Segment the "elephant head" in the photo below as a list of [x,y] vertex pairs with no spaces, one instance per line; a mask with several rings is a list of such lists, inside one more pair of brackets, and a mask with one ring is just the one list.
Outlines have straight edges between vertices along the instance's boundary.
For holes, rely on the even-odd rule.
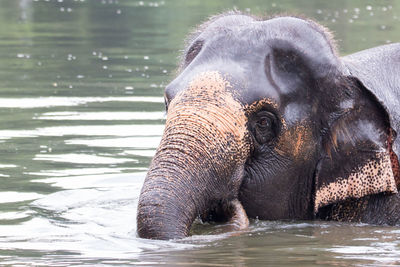
[[390,119],[384,108],[374,96],[356,77],[351,76],[337,54],[329,33],[321,26],[311,21],[293,17],[279,17],[263,20],[241,14],[230,13],[211,18],[191,37],[183,59],[180,73],[165,89],[167,119],[163,137],[151,164],[140,195],[137,220],[139,237],[165,239],[186,237],[194,220],[199,216],[205,219],[232,220],[240,229],[247,226],[246,212],[249,217],[264,219],[312,219],[317,217],[320,209],[338,202],[384,192],[397,193],[396,178],[392,169],[398,158],[391,148],[396,135],[390,126]]

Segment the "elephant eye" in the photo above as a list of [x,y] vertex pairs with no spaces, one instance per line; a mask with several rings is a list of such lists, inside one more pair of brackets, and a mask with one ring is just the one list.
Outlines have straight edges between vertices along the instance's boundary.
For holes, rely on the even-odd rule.
[[257,122],[257,126],[261,129],[266,129],[271,128],[272,124],[271,119],[266,117],[262,117],[264,118],[260,118]]
[[276,117],[273,113],[266,111],[261,111],[254,115],[254,116],[251,120],[251,131],[255,138],[259,144],[264,144],[269,142],[273,140],[277,134],[278,125]]
[[201,50],[203,46],[204,41],[203,40],[199,40],[193,43],[193,44],[188,50],[186,54],[185,60],[185,64],[187,65],[198,55]]

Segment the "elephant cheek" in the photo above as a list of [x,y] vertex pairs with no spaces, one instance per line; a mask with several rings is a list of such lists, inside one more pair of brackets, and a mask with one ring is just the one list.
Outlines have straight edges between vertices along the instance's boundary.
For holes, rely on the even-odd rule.
[[280,155],[288,156],[288,157],[298,161],[305,161],[309,160],[312,154],[315,150],[315,146],[316,146],[310,126],[306,124],[299,124],[287,130],[287,126],[283,129],[283,133],[280,137],[278,141],[277,145],[275,149]]

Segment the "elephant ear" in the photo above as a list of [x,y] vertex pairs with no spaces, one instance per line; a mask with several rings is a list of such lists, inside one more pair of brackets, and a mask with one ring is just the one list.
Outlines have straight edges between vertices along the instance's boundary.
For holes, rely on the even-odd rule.
[[347,71],[351,76],[356,78],[362,85],[365,89],[375,96],[376,100],[380,103],[387,113],[394,133],[393,150],[398,157],[400,153],[400,138],[396,139],[395,133],[400,131],[400,74],[400,43],[380,46],[343,57],[342,60]]
[[370,194],[383,193],[396,193],[400,186],[400,171],[398,158],[400,151],[400,138],[395,139],[400,129],[400,77],[400,44],[391,44],[362,51],[342,58],[344,73],[352,78],[364,96],[360,98],[365,100],[369,99],[368,104],[358,103],[360,112],[352,111],[353,119],[349,116],[342,117],[336,125],[331,128],[332,139],[334,144],[332,153],[321,161],[316,172],[316,182],[314,211],[318,212],[318,208],[350,198],[359,198]]
[[[392,126],[392,121],[387,108],[375,92],[388,89],[384,88],[373,89],[364,87],[364,78],[373,77],[374,73],[366,73],[361,76],[355,75],[351,76],[352,72],[362,68],[369,69],[368,62],[364,62],[350,69],[348,61],[356,62],[355,58],[340,60],[336,53],[330,37],[326,30],[313,22],[294,18],[283,17],[267,21],[271,30],[271,38],[268,42],[272,52],[267,56],[265,63],[265,71],[270,82],[282,95],[302,92],[301,99],[305,99],[314,106],[318,98],[325,98],[319,105],[322,113],[319,118],[326,117],[328,128],[321,141],[324,145],[324,150],[322,158],[319,162],[315,173],[314,212],[317,213],[319,208],[349,199],[361,198],[368,195],[382,193],[397,193],[397,186],[400,180],[397,156],[393,151],[397,128]],[[398,80],[398,72],[392,72],[392,78]],[[376,77],[376,82],[382,82],[382,77]]]
[[382,193],[397,193],[400,182],[399,167],[397,156],[393,150],[393,145],[395,138],[395,133],[391,127],[390,118],[385,108],[373,94],[362,85],[359,80],[353,77],[354,84],[357,86],[358,92],[353,99],[341,104],[343,108],[347,108],[340,117],[330,125],[328,137],[324,139],[325,155],[318,164],[315,176],[315,188],[314,213],[316,214],[321,207],[351,199],[357,199],[368,195]]

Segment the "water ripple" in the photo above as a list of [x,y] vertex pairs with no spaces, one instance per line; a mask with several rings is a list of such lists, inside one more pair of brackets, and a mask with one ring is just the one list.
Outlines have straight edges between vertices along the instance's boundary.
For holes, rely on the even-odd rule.
[[69,106],[75,106],[82,105],[90,103],[113,102],[136,102],[159,103],[164,103],[164,99],[160,97],[137,97],[134,96],[130,97],[46,97],[24,98],[0,98],[0,108],[15,108],[19,109],[36,108],[52,107]]

